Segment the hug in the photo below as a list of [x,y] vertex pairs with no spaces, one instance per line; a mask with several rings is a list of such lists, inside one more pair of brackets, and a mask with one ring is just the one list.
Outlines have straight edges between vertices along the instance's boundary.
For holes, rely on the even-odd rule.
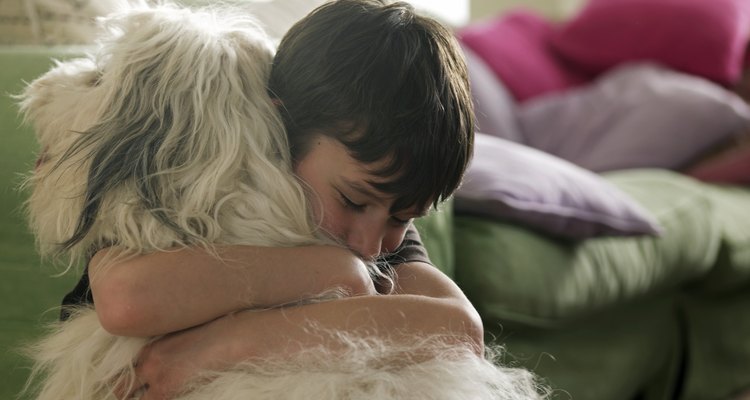
[[[35,52],[19,48],[0,54],[8,64],[14,114],[20,105],[26,123],[2,158],[18,161],[14,171],[30,171],[11,209],[25,201],[26,221],[17,218],[15,233],[30,225],[43,263],[31,289],[19,283],[40,263],[28,236],[9,237],[8,269],[7,302],[23,296],[29,326],[39,326],[39,314],[57,320],[46,332],[30,331],[11,348],[15,355],[23,343],[34,370],[23,396],[40,399],[234,399],[239,398],[308,399],[474,399],[739,400],[750,387],[749,318],[750,234],[748,65],[750,11],[743,0],[536,0],[533,9],[508,10],[498,2],[471,0],[472,23],[453,30],[403,3],[369,0],[291,0],[202,7],[105,0],[95,7],[111,8],[86,37],[96,39],[96,46]],[[292,29],[277,27],[265,11],[299,5]],[[19,314],[11,306],[1,325],[12,327]],[[63,277],[48,277],[55,265],[67,270]],[[482,7],[504,11],[492,19]],[[62,59],[48,71],[51,54]]]
[[31,383],[38,399],[239,399],[462,398],[515,399],[542,398],[543,391],[526,370],[502,367],[485,348],[481,318],[455,283],[432,264],[412,222],[447,200],[458,187],[472,154],[474,127],[467,71],[458,45],[449,30],[405,4],[366,0],[341,0],[322,5],[292,27],[275,50],[249,13],[218,7],[193,10],[172,5],[134,5],[103,20],[104,34],[97,48],[88,57],[62,62],[30,84],[21,97],[21,108],[35,128],[42,153],[26,185],[32,189],[27,209],[41,254],[86,265],[81,280],[64,299],[60,323],[29,351],[36,360]]

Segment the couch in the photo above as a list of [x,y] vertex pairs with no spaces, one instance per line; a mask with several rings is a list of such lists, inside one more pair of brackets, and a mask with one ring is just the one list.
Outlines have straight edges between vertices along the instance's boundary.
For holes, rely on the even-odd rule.
[[[527,153],[533,163],[505,162],[478,153],[456,198],[453,220],[454,278],[483,316],[489,342],[505,345],[507,360],[533,370],[553,388],[553,399],[734,399],[750,387],[750,168],[741,169],[742,181],[696,179],[692,165],[706,166],[702,158],[742,132],[750,132],[748,105],[729,90],[750,68],[746,54],[750,33],[750,10],[743,0],[590,0],[568,21],[553,21],[526,9],[513,10],[466,27],[458,33],[467,57],[479,128],[490,135],[480,137],[482,145],[508,150],[514,142],[514,154]],[[585,181],[587,186],[592,178],[614,186],[628,198],[637,202],[662,227],[660,232],[574,230],[557,226],[562,214],[546,213],[547,221],[529,214],[528,200],[546,200],[554,206],[575,204],[593,193],[558,187]],[[545,163],[547,175],[564,178],[563,185],[539,173],[538,163]],[[510,167],[529,183],[524,186],[503,170]],[[575,182],[562,170],[580,173]],[[486,174],[495,167],[495,182]],[[494,184],[493,191],[479,189]]]
[[45,324],[55,320],[59,315],[58,306],[62,296],[70,290],[76,279],[73,272],[56,278],[63,270],[48,263],[41,263],[35,251],[33,238],[26,227],[22,206],[25,194],[17,189],[23,181],[23,174],[32,168],[36,157],[35,139],[29,127],[23,125],[14,102],[10,96],[21,91],[25,81],[29,81],[47,70],[52,64],[51,57],[62,57],[71,53],[79,53],[81,49],[65,48],[49,48],[30,46],[0,47],[0,120],[4,143],[0,148],[0,171],[2,183],[0,202],[4,210],[0,224],[0,275],[0,302],[5,305],[0,317],[0,398],[13,399],[25,382],[29,365],[22,355],[21,348],[42,333]]
[[541,375],[556,392],[554,398],[597,399],[724,399],[750,384],[750,257],[750,213],[746,212],[750,201],[750,189],[710,186],[665,170],[637,170],[608,174],[605,178],[639,201],[660,220],[665,231],[661,236],[624,237],[601,237],[578,241],[566,241],[542,235],[522,226],[465,215],[454,217],[455,278],[482,315],[490,341],[505,345],[509,358]]
[[[723,399],[750,385],[750,249],[750,189],[706,184],[663,168],[606,173],[603,178],[633,198],[660,223],[662,234],[621,237],[600,236],[582,240],[564,240],[518,224],[482,216],[455,213],[451,202],[417,224],[434,263],[457,281],[482,314],[489,344],[505,346],[503,362],[532,369],[553,391],[553,398],[610,400],[655,399]],[[25,194],[16,190],[24,172],[33,167],[36,148],[31,128],[22,124],[10,94],[18,93],[25,83],[51,67],[53,57],[69,57],[81,53],[83,48],[19,46],[0,47],[0,124],[3,128],[5,145],[0,147],[0,171],[5,188],[0,194],[4,208],[0,263],[2,274],[0,300],[6,305],[0,317],[1,373],[0,398],[14,398],[28,375],[28,364],[18,350],[42,332],[44,324],[56,320],[59,301],[78,278],[76,267],[68,273],[37,257],[21,211]]]

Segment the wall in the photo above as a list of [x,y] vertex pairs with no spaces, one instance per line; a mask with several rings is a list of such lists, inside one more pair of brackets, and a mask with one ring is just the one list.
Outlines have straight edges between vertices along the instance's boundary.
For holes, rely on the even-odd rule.
[[574,13],[586,0],[470,0],[470,20],[475,21],[487,18],[492,17],[508,9],[518,7],[525,7],[534,9],[554,19],[562,19]]

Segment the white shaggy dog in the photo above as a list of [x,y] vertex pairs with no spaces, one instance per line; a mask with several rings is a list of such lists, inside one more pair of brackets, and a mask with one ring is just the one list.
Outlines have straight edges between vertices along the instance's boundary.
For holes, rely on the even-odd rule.
[[[31,224],[43,256],[65,255],[71,263],[85,260],[91,250],[113,245],[132,255],[182,246],[229,244],[287,246],[320,243],[308,213],[304,190],[292,175],[284,129],[265,87],[273,54],[265,36],[248,16],[215,9],[194,11],[165,5],[156,7],[140,6],[105,19],[107,32],[98,51],[89,57],[63,62],[29,85],[22,97],[22,110],[35,126],[42,153],[28,184],[34,189],[28,204]],[[339,337],[348,350],[335,356],[314,348],[290,360],[247,363],[219,372],[206,371],[179,399],[531,399],[540,397],[529,372],[500,367],[460,346],[442,344],[441,338],[423,338],[407,344],[341,333],[324,332]],[[103,330],[92,308],[79,310],[35,347],[35,392],[38,400],[114,400],[113,386],[133,381],[133,363],[147,339],[116,337]],[[436,356],[410,361],[409,357],[420,349]]]

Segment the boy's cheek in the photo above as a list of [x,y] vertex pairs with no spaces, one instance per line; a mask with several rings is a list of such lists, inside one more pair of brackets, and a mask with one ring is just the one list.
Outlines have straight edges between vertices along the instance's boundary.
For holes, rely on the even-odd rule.
[[407,227],[402,227],[404,228],[399,228],[393,232],[389,233],[385,239],[383,243],[383,252],[386,253],[394,252],[402,243],[404,239]]
[[320,209],[322,215],[316,215],[316,219],[320,224],[322,229],[331,237],[339,241],[345,241],[346,237],[346,227],[348,222],[345,216],[332,207],[324,207]]

